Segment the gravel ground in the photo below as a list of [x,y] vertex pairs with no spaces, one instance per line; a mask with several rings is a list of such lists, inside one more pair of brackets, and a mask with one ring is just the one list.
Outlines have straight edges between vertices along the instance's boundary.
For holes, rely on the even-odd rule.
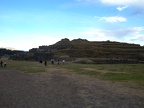
[[44,73],[42,73],[30,74],[18,71],[4,70],[0,70],[0,108],[143,108],[144,106],[144,89],[140,88],[137,88],[136,86],[118,83],[114,83],[106,81],[102,81],[95,78],[91,78],[87,76],[78,75],[73,73],[67,73],[60,70],[53,69],[48,72]]

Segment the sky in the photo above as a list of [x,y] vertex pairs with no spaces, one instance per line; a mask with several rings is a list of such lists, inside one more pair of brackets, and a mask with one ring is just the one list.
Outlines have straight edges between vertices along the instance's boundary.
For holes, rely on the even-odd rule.
[[86,39],[90,41],[108,41],[106,40],[114,41],[130,43],[139,44],[144,47],[144,8],[143,3],[144,5],[144,0],[0,0],[0,48],[14,48],[14,49],[27,51],[32,48],[36,48],[43,45],[51,45],[59,41],[64,38],[67,38],[71,40],[80,38],[82,39]]

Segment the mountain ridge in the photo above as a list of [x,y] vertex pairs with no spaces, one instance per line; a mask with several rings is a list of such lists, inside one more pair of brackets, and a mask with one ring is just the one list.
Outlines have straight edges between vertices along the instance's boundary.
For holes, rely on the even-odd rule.
[[[72,58],[97,58],[118,59],[130,59],[139,60],[143,60],[144,56],[144,47],[143,47],[138,44],[125,43],[112,41],[89,41],[85,39],[75,39],[70,41],[68,38],[64,38],[52,45],[46,46],[39,46],[39,48],[30,49],[29,52],[32,53],[38,53],[42,52],[44,53],[51,54],[51,57],[48,58],[63,58],[65,57]],[[45,58],[46,57],[42,58],[45,59]],[[53,54],[53,57],[52,56]]]
[[105,60],[106,63],[109,60],[117,60],[123,62],[124,62],[127,60],[131,60],[137,62],[143,62],[144,60],[144,46],[140,46],[139,44],[135,44],[112,41],[89,41],[85,39],[75,39],[70,41],[68,38],[64,38],[52,45],[46,46],[47,45],[39,46],[39,48],[33,48],[29,50],[29,52],[20,53],[16,56],[13,56],[10,58],[18,60],[20,59],[25,60],[50,60],[51,58],[60,59],[74,60],[77,58],[92,58],[96,60],[97,59]]

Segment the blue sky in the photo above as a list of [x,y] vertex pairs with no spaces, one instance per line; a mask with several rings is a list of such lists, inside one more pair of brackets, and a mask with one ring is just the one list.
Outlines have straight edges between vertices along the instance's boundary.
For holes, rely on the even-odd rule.
[[70,40],[80,38],[86,39],[90,41],[107,41],[107,40],[139,44],[143,46],[144,44],[144,10],[143,3],[144,5],[144,0],[85,0],[0,0],[0,47],[9,47],[14,48],[19,50],[23,50],[27,51],[32,48],[35,48],[42,45],[51,45],[64,38],[69,38]]

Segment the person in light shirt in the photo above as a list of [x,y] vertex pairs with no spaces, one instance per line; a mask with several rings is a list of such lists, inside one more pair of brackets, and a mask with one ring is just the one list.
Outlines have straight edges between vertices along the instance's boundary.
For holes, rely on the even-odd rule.
[[63,59],[62,61],[64,65],[65,61],[65,60]]

